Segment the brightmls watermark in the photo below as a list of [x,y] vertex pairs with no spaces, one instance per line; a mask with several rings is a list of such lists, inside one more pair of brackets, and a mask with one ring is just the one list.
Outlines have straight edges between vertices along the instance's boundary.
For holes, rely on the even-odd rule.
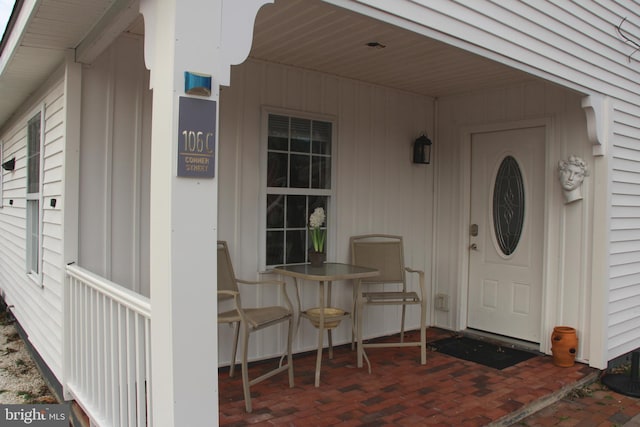
[[26,426],[49,427],[69,427],[70,405],[67,403],[53,405],[43,404],[28,404],[0,405],[0,426]]

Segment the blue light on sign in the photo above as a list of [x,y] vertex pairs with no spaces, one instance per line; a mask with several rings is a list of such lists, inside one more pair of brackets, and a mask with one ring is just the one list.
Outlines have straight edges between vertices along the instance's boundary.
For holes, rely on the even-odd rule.
[[203,74],[185,71],[184,75],[185,79],[185,93],[192,95],[205,96],[211,96],[211,76]]

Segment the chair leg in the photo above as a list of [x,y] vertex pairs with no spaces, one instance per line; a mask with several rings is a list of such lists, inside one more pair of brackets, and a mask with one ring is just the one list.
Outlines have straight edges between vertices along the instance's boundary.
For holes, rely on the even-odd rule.
[[246,411],[251,414],[252,410],[252,407],[250,389],[248,370],[248,364],[247,360],[248,352],[248,345],[249,333],[248,326],[241,321],[242,325],[243,340],[242,359],[242,372],[243,388],[245,403]]
[[360,297],[359,295],[356,304],[356,328],[355,326],[356,334],[357,360],[357,367],[360,368],[363,366],[363,361],[362,363],[363,358],[362,354],[363,350],[362,345],[362,310]]
[[234,337],[232,353],[231,365],[230,367],[229,376],[232,377],[234,376],[235,368],[237,353],[237,348],[239,336],[240,328],[240,322],[236,322],[234,328]]
[[406,312],[406,305],[404,304],[402,304],[402,316],[401,325],[400,342],[403,343],[404,341],[405,322]]
[[353,285],[353,294],[352,301],[353,301],[351,318],[352,322],[351,345],[352,352],[355,348],[356,337],[357,317],[357,286],[355,282]]
[[362,295],[358,295],[357,302],[357,310],[356,332],[357,338],[357,367],[362,369],[363,365],[363,359],[367,360],[369,375],[371,372],[371,366],[369,361],[366,355],[364,350],[363,335],[363,309],[364,299]]
[[288,333],[287,354],[288,372],[290,389],[294,387],[294,376],[292,356],[292,352],[293,330],[293,316],[290,316],[288,324]]
[[421,336],[420,335],[421,343],[421,363],[422,365],[426,364],[426,313],[427,309],[426,306],[426,302],[423,300],[421,303],[421,332],[420,330]]

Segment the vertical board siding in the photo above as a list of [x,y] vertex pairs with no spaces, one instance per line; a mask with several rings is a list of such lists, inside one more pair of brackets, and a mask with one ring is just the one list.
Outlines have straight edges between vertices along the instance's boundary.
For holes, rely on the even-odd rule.
[[465,221],[469,204],[465,197],[469,176],[464,159],[470,157],[467,132],[512,126],[519,127],[518,123],[543,120],[551,125],[546,148],[545,178],[550,182],[547,189],[546,236],[547,242],[545,252],[548,261],[545,278],[546,290],[542,314],[541,348],[544,350],[551,332],[549,325],[566,324],[575,326],[581,333],[579,355],[580,359],[588,359],[589,329],[588,307],[591,284],[587,256],[591,251],[591,244],[582,231],[591,227],[590,213],[593,188],[588,177],[583,187],[584,202],[576,205],[564,205],[562,193],[557,177],[557,162],[573,154],[585,159],[592,166],[591,146],[586,135],[586,119],[580,104],[581,96],[542,81],[509,87],[439,98],[437,149],[435,162],[438,167],[438,197],[435,263],[437,267],[433,293],[449,295],[450,311],[434,311],[435,326],[457,330],[466,327],[466,289],[465,262],[468,252],[468,225]]
[[150,103],[151,99],[146,71],[143,64],[142,39],[123,35],[89,67],[83,70],[81,145],[80,160],[79,241],[79,265],[101,276],[144,295],[149,295],[149,259],[148,218],[150,133],[143,130],[145,123],[149,126]]
[[[350,255],[348,240],[350,235],[375,232],[404,235],[407,264],[426,271],[430,269],[431,247],[430,225],[433,197],[430,187],[433,177],[431,167],[411,164],[412,142],[423,132],[432,133],[433,99],[336,77],[279,65],[251,60],[233,69],[231,87],[222,90],[219,169],[220,185],[219,239],[228,240],[237,276],[251,280],[260,277],[258,243],[261,182],[262,107],[275,107],[301,113],[335,117],[336,135],[332,152],[335,158],[334,204],[337,212],[328,244],[334,261],[347,262]],[[286,338],[285,329],[263,331],[251,340],[250,358],[255,359],[281,354]],[[378,336],[399,331],[398,312],[394,308],[366,314],[367,336]],[[333,304],[351,312],[352,291],[351,283],[337,282],[333,284]],[[295,344],[295,351],[309,350],[316,346],[316,329],[303,320]],[[228,364],[230,355],[231,329],[222,326],[219,331],[220,364]],[[317,284],[301,282],[300,291],[303,308],[317,305]],[[243,294],[244,305],[273,302],[270,291]],[[351,338],[349,321],[336,328],[334,343],[350,342]],[[408,310],[409,327],[418,327],[418,311]],[[289,281],[288,291],[295,304],[295,290]],[[418,286],[411,278],[411,286]]]
[[611,214],[609,300],[608,337],[607,359],[612,359],[640,347],[640,124],[640,111],[630,106],[616,104],[614,111],[613,134],[613,145],[611,149]]
[[[46,87],[42,98],[31,101],[28,111],[16,119],[1,136],[4,141],[5,156],[16,156],[16,171],[4,173],[3,206],[0,210],[0,230],[4,238],[0,243],[0,280],[3,296],[28,336],[30,341],[55,375],[60,379],[62,372],[62,315],[61,311],[63,290],[61,265],[62,259],[61,209],[63,205],[62,195],[64,134],[63,82],[59,79]],[[44,114],[42,124],[44,131],[42,158],[43,178],[42,185],[41,276],[41,286],[26,276],[26,198],[26,124],[40,109],[44,104]],[[56,199],[56,207],[49,206],[51,199]]]
[[[633,38],[640,34],[638,3],[607,0],[567,2],[561,0],[508,2],[473,1],[456,3],[444,0],[425,1],[413,0],[386,2],[379,0],[365,0],[354,2],[335,0],[336,4],[355,9],[364,9],[369,13],[391,21],[391,16],[404,18],[408,24],[415,24],[416,31],[470,51],[586,93],[601,93],[620,101],[614,115],[613,145],[610,154],[612,162],[611,177],[605,178],[618,204],[624,194],[625,203],[639,204],[634,199],[639,193],[638,134],[640,82],[638,75],[638,53],[635,45],[625,41],[615,28],[622,24],[623,30]],[[634,259],[638,253],[621,248],[616,236],[620,230],[633,233],[639,226],[637,212],[632,209],[620,209],[626,206],[614,204],[611,209],[609,241],[596,243],[610,246],[611,251],[609,269],[610,282],[597,285],[609,290],[609,343],[607,347],[609,359],[640,346],[640,336],[634,321],[640,314],[639,309],[623,308],[616,302],[615,290],[620,277],[635,275],[640,267]],[[558,231],[569,232],[572,225],[565,221]],[[640,283],[638,283],[629,295],[640,293]]]

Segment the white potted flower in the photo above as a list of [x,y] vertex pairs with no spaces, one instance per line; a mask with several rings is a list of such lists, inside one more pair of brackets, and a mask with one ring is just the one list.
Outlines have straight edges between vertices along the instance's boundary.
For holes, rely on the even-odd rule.
[[309,221],[309,231],[313,246],[313,248],[309,253],[309,259],[312,266],[321,266],[325,259],[324,246],[326,238],[326,230],[320,228],[324,224],[326,217],[323,207],[317,207],[310,216]]

